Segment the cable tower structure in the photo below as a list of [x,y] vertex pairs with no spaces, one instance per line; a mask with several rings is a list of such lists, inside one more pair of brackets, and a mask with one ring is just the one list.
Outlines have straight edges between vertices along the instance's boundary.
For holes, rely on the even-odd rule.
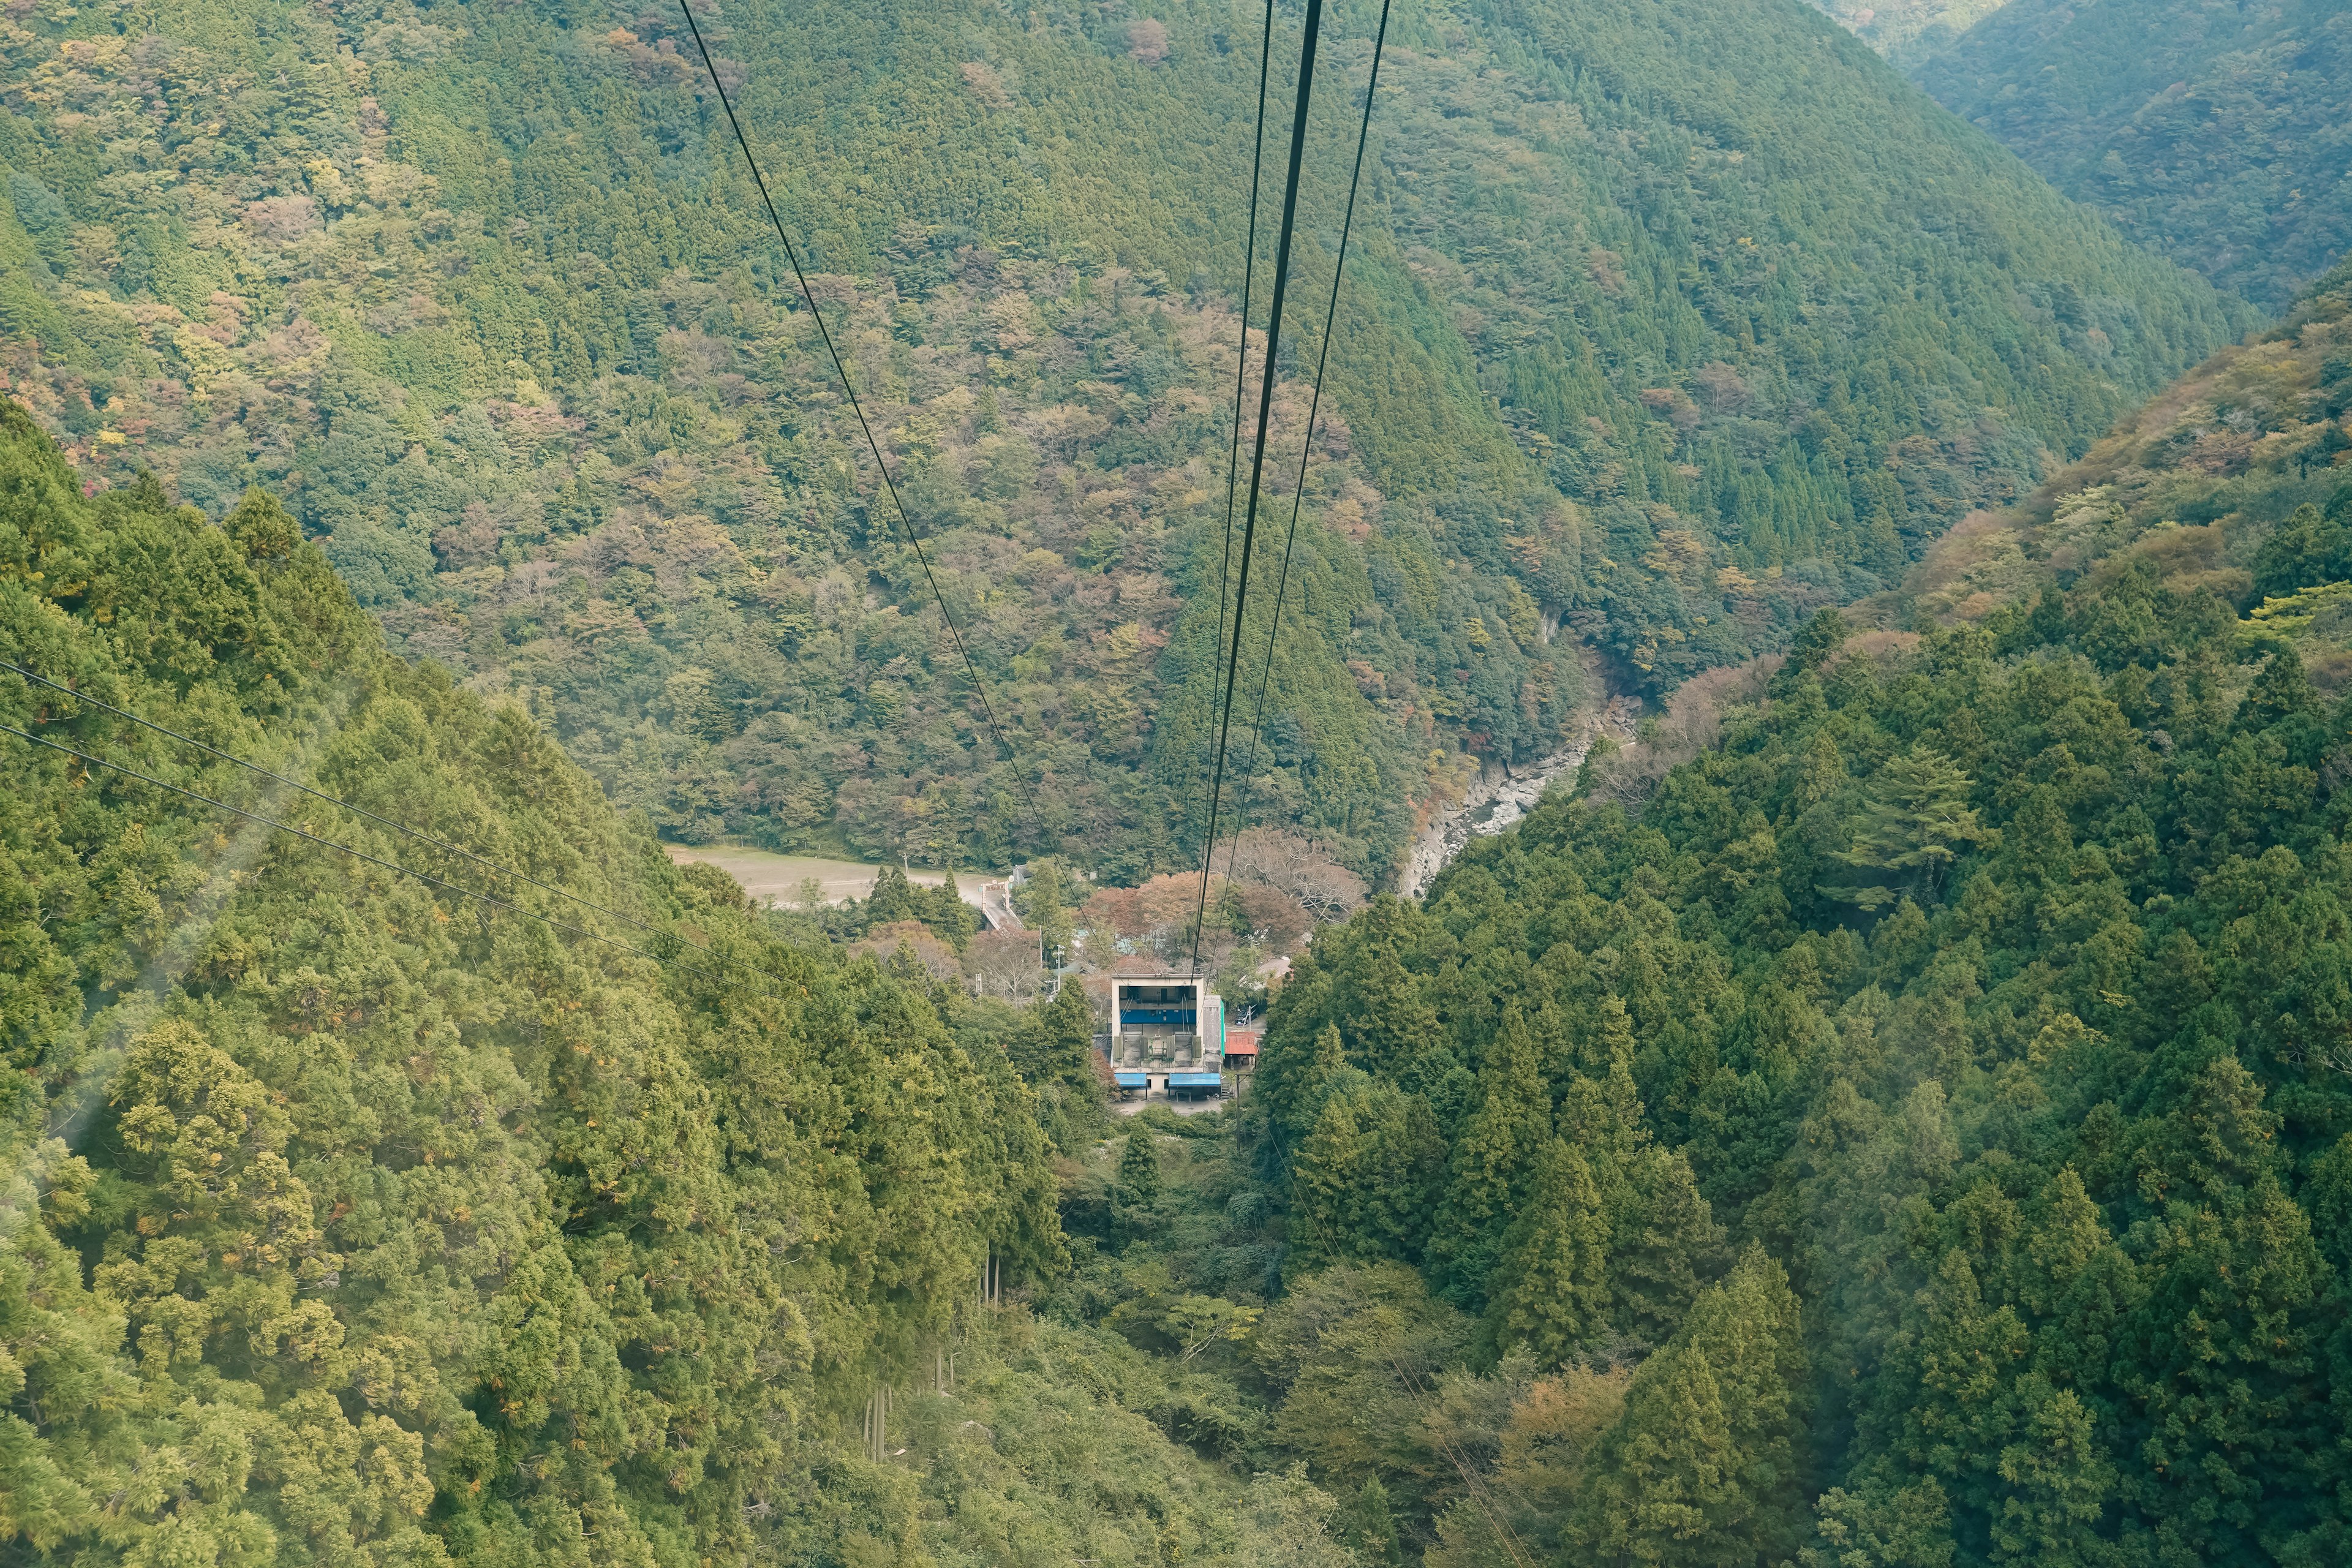
[[679,0],[680,9],[702,58],[716,94],[744,157],[772,226],[786,255],[804,304],[814,322],[896,513],[903,535],[913,551],[984,711],[990,728],[1024,798],[1034,826],[1042,836],[1045,826],[1033,793],[1019,766],[1018,754],[1005,735],[961,628],[944,599],[927,551],[898,491],[839,351],[811,289],[797,250],[782,222],[767,184],[692,11],[692,0]]
[[1196,974],[1223,782],[1228,753],[1230,726],[1259,506],[1282,321],[1295,229],[1297,206],[1322,12],[1322,0],[1307,0],[1302,48],[1265,356],[1239,572],[1211,792],[1207,835],[1203,844],[1200,890],[1193,931],[1192,968]]

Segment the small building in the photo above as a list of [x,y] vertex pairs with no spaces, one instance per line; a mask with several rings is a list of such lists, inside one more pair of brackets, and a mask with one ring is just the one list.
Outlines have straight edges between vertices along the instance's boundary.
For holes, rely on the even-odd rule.
[[1252,1071],[1257,1064],[1260,1043],[1264,1031],[1262,1025],[1237,1026],[1228,1026],[1226,1029],[1224,1057],[1226,1067],[1237,1072]]
[[1114,1084],[1123,1095],[1140,1089],[1148,1100],[1155,1089],[1171,1098],[1190,1099],[1221,1094],[1224,1064],[1225,1032],[1222,999],[1210,989],[1206,975],[1115,971],[1112,979],[1112,1017],[1107,1049]]

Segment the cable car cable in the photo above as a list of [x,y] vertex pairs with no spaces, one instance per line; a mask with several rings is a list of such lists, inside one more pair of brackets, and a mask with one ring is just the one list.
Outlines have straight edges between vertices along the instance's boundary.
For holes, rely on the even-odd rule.
[[1201,889],[1193,933],[1192,968],[1197,973],[1222,783],[1227,758],[1234,679],[1237,672],[1274,388],[1283,309],[1286,289],[1323,0],[1307,0],[1304,36],[1273,291],[1244,528],[1231,644],[1210,802],[1208,831],[1203,848]]
[[1018,753],[1006,738],[962,635],[940,591],[927,552],[916,531],[836,346],[811,290],[797,252],[782,225],[744,132],[693,15],[690,0],[678,1],[727,118],[742,152],[772,225],[785,251],[803,299],[819,332],[898,515],[903,533],[915,552],[950,633],[963,661],[999,746],[1013,767],[1014,779],[1028,805],[1033,824],[1042,835],[1045,826],[1033,793],[1020,770]]
[[[1234,395],[1230,431],[1227,498],[1223,523],[1223,552],[1221,562],[1218,632],[1214,648],[1222,651],[1225,642],[1226,612],[1230,595],[1233,526],[1238,476],[1238,459],[1249,326],[1249,308],[1253,297],[1256,229],[1259,211],[1265,107],[1274,17],[1274,0],[1267,0],[1264,23],[1245,257],[1244,287],[1240,311],[1240,330]],[[1221,698],[1213,663],[1213,712]]]
[[[1328,356],[1334,332],[1336,315],[1382,57],[1391,0],[1383,0],[1370,69],[1324,331],[1318,359],[1305,441],[1283,552],[1281,569],[1253,721],[1253,736],[1248,761],[1241,779],[1242,801],[1236,822],[1246,820],[1248,795],[1262,740],[1272,660],[1286,594],[1287,578],[1316,427]],[[1237,826],[1235,845],[1229,852],[1228,877],[1230,882],[1241,829]]]

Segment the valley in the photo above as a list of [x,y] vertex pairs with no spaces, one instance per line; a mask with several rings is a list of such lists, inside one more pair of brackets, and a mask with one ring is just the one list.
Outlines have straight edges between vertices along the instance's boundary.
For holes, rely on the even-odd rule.
[[[816,283],[1016,752],[981,742],[982,715],[776,259],[738,159],[663,15],[593,27],[518,8],[397,23],[206,0],[143,20],[10,23],[3,374],[96,485],[146,471],[215,516],[257,482],[278,492],[400,647],[528,705],[612,795],[673,842],[848,847],[867,861],[1000,865],[1055,853],[1129,884],[1196,862],[1223,531],[1252,77],[1222,12],[1171,12],[1166,54],[1139,58],[1119,25],[1017,26],[984,6],[959,21],[920,6],[729,8],[719,48],[764,139],[797,160],[787,217],[809,232]],[[1283,368],[1269,498],[1298,502],[1297,588],[1269,679],[1276,733],[1247,791],[1262,818],[1327,842],[1357,876],[1395,886],[1416,809],[1461,765],[1526,767],[1559,748],[1586,697],[1571,645],[1592,642],[1653,693],[1780,643],[1816,608],[1881,590],[1960,515],[2021,495],[2142,396],[2252,322],[2200,280],[2132,250],[1794,5],[1687,2],[1679,11],[1507,5],[1429,12],[1401,33],[1323,429],[1308,452],[1298,379]],[[1328,286],[1338,92],[1310,120],[1301,289]],[[1328,58],[1360,70],[1370,39],[1350,19]],[[824,126],[875,126],[855,153]]]
[[[583,0],[22,0],[0,8],[0,1563],[26,1568],[2316,1568],[2352,1561],[2352,270],[2344,254],[2340,3],[1812,6],[1799,1],[684,0],[690,11]],[[1144,1028],[1160,1064],[1198,1062],[1213,993],[1255,1034],[1244,1090],[1207,1101],[1124,1101],[1099,1040]]]
[[1400,880],[1399,896],[1410,899],[1420,895],[1441,870],[1465,848],[1473,837],[1504,832],[1528,814],[1558,781],[1573,778],[1599,737],[1607,733],[1622,740],[1633,738],[1633,704],[1624,698],[1612,698],[1599,712],[1585,714],[1575,737],[1554,752],[1519,773],[1476,776],[1461,801],[1440,811],[1416,839]]

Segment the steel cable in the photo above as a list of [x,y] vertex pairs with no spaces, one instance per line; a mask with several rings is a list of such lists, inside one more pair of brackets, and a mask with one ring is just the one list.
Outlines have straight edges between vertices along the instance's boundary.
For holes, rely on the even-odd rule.
[[[1253,721],[1253,736],[1248,761],[1240,782],[1244,794],[1236,821],[1246,819],[1248,794],[1264,733],[1265,711],[1273,658],[1286,593],[1286,584],[1314,439],[1326,365],[1336,322],[1336,315],[1383,52],[1391,0],[1383,0],[1373,54],[1324,331],[1318,353],[1305,441],[1283,552],[1281,569]],[[1235,845],[1229,850],[1228,879],[1230,882],[1241,829],[1237,826]]]
[[997,742],[1028,805],[1032,823],[1042,837],[1044,826],[1034,795],[1020,770],[1018,753],[1006,738],[962,634],[940,589],[929,557],[915,530],[839,352],[811,290],[797,251],[785,230],[733,105],[693,16],[691,0],[680,0],[680,8],[709,73],[713,88],[744,156],[770,221],[785,252],[805,304],[815,324],[897,513],[902,532],[915,553]]

